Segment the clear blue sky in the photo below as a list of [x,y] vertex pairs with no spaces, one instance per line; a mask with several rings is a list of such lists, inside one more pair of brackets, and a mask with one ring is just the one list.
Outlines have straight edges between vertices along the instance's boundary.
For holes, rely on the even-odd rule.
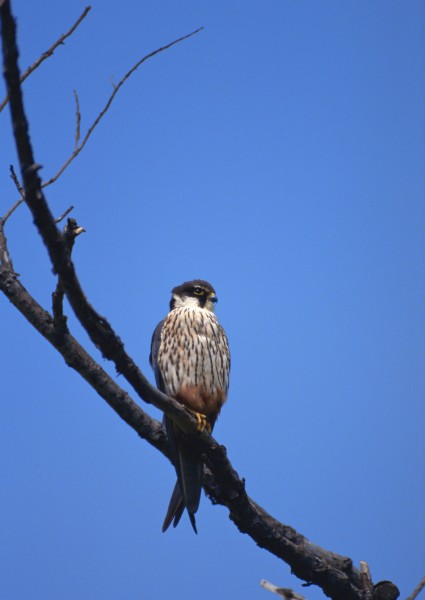
[[[424,574],[425,538],[424,428],[425,420],[425,171],[425,107],[424,2],[391,0],[150,1],[97,2],[77,33],[23,85],[35,153],[47,180],[72,151],[74,132],[74,89],[78,89],[85,131],[124,72],[143,55],[203,25],[204,32],[147,62],[127,83],[81,155],[46,195],[57,216],[73,203],[75,217],[86,229],[73,254],[90,301],[108,318],[149,377],[148,355],[152,329],[166,312],[172,286],[197,276],[213,282],[219,296],[218,315],[229,336],[233,359],[230,395],[215,431],[252,497],[271,513],[321,546],[370,564],[374,580],[393,579],[405,598]],[[286,566],[237,531],[224,509],[202,498],[196,537],[186,517],[177,529],[161,534],[161,525],[174,482],[173,467],[128,428],[0,296],[2,405],[0,425],[1,587],[4,599],[22,600],[245,599],[274,598],[258,586],[262,578],[305,594],[308,600],[324,598],[319,588],[304,589]],[[22,69],[29,65],[65,31],[83,10],[85,3],[19,0],[13,6],[18,18]],[[45,250],[23,206],[8,223],[7,234],[15,265],[25,286],[47,308],[55,285]],[[7,110],[0,115],[2,215],[16,198],[8,173],[9,163],[17,164]],[[69,318],[74,331],[111,373],[73,318]]]

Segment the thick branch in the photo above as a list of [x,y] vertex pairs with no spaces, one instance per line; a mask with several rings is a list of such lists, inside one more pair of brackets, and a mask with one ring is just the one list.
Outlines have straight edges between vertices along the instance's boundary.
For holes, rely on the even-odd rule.
[[[67,318],[63,312],[63,301],[65,292],[64,291],[60,278],[58,278],[56,289],[52,295],[52,309],[55,329],[58,336],[64,335],[68,331],[67,326]],[[67,223],[64,229],[64,240],[71,257],[71,255],[76,237],[86,230],[82,227],[78,226],[76,220],[69,217]],[[62,221],[65,216],[71,211],[73,207],[69,207],[60,217],[55,220],[56,224]]]
[[[359,598],[350,592],[352,585],[350,579],[356,579],[356,574],[349,559],[335,555],[315,546],[293,529],[278,522],[247,496],[244,484],[229,462],[225,448],[206,435],[202,435],[199,439],[192,442],[205,454],[208,465],[204,471],[204,489],[212,500],[229,508],[231,518],[242,532],[247,533],[262,547],[267,549],[290,564],[295,574],[308,581],[316,581],[315,568],[320,567],[322,580],[327,580],[331,571],[333,580],[340,580],[341,589],[347,591],[347,595],[331,596],[337,598]],[[0,261],[0,288],[14,305],[45,339],[55,347],[69,366],[78,372],[130,427],[170,459],[168,444],[160,423],[150,418],[115,382],[93,359],[66,330],[58,334],[53,317],[35,301],[20,282],[9,261]],[[180,421],[189,429],[191,417],[177,402],[174,410],[166,410],[175,419],[177,412]],[[9,255],[3,228],[0,222],[0,257]],[[155,394],[162,396],[158,391],[154,390]],[[173,401],[164,397],[172,405]]]
[[[117,414],[141,436],[165,455],[169,456],[168,444],[160,423],[154,420],[141,409],[131,398],[94,360],[75,339],[68,332],[62,336],[57,336],[52,316],[37,303],[18,280],[17,276],[10,267],[10,262],[0,261],[0,288],[12,303],[41,335],[53,345],[63,357],[66,363],[80,374],[113,409]],[[0,256],[4,256],[7,251],[3,230],[0,225]]]
[[[141,397],[147,402],[155,405],[176,421],[186,432],[194,429],[194,418],[188,415],[179,403],[161,393],[151,386],[132,359],[125,352],[123,344],[104,317],[99,315],[88,302],[79,283],[63,236],[57,228],[43,195],[28,134],[28,125],[24,111],[20,86],[15,35],[15,24],[11,14],[8,0],[0,0],[5,76],[8,88],[15,137],[21,168],[27,203],[32,213],[34,221],[46,246],[55,271],[60,277],[68,299],[75,313],[93,341],[105,357],[113,361],[118,371],[122,373]],[[319,585],[328,596],[337,600],[360,600],[363,596],[359,573],[352,565],[351,560],[319,548],[291,528],[278,522],[247,496],[244,484],[229,462],[225,449],[205,433],[193,441],[206,456],[207,464],[204,474],[204,484],[207,492],[212,499],[228,507],[230,511],[230,517],[242,532],[249,534],[258,544],[289,563],[294,573],[305,581]],[[114,408],[135,429],[133,419],[141,418],[141,409],[126,397],[122,396]],[[390,582],[382,582],[375,586],[372,599],[384,598],[383,593],[388,591],[387,598],[393,600],[398,597],[398,590]],[[1,272],[1,287],[10,296],[17,281],[5,267]],[[34,314],[33,325],[42,333],[39,320]],[[58,341],[53,338],[52,342],[57,348]],[[44,310],[43,317],[50,317]],[[71,337],[65,333],[65,337],[68,341]],[[87,355],[85,360],[93,360]],[[64,351],[61,345],[57,350]],[[99,386],[100,394],[103,388]]]
[[101,351],[104,357],[113,361],[118,372],[124,375],[139,395],[148,403],[152,403],[178,421],[182,428],[187,431],[194,431],[189,422],[195,423],[195,419],[187,419],[178,402],[172,400],[154,388],[144,376],[133,360],[125,352],[123,343],[115,333],[106,319],[97,313],[87,300],[76,275],[74,266],[70,258],[70,252],[63,235],[58,229],[44,197],[38,172],[39,166],[35,163],[28,130],[28,124],[24,110],[17,63],[18,55],[15,36],[15,23],[11,15],[9,2],[4,0],[0,5],[1,9],[4,62],[4,72],[10,100],[10,107],[25,193],[25,200],[32,213],[35,224],[47,248],[54,270],[58,274],[72,308],[93,342]]

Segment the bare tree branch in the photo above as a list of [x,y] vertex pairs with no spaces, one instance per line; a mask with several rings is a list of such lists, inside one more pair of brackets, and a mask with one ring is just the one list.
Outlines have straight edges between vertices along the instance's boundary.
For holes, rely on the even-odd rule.
[[[55,223],[57,224],[61,222],[74,208],[74,206],[70,206],[61,216],[56,219],[55,218]],[[80,231],[79,233],[81,233]]]
[[[195,431],[196,420],[176,401],[164,395],[151,385],[125,350],[122,342],[105,318],[98,314],[87,300],[78,280],[65,237],[58,229],[44,197],[28,133],[28,124],[23,105],[17,60],[16,27],[11,13],[9,0],[0,0],[5,77],[9,95],[13,127],[25,192],[25,200],[33,216],[34,222],[46,246],[53,266],[61,281],[69,302],[90,338],[103,355],[114,363],[117,371],[123,374],[144,401],[155,405],[176,421],[187,434]],[[191,437],[192,443],[206,458],[203,482],[206,492],[213,501],[227,506],[232,519],[240,531],[249,534],[255,542],[289,564],[294,574],[309,583],[320,586],[326,595],[336,600],[362,600],[364,596],[359,571],[354,568],[351,560],[316,546],[292,528],[277,521],[247,495],[244,482],[232,467],[225,449],[204,432],[197,437]],[[66,330],[58,336],[51,316],[34,302],[11,269],[4,235],[1,227],[3,251],[0,246],[0,288],[41,334],[49,340],[71,366],[81,374],[127,423],[168,456],[168,448],[161,427],[143,412],[125,392],[119,388]],[[372,600],[395,600],[400,594],[392,582],[380,582],[373,587]],[[119,85],[147,58],[173,45],[173,43],[147,56],[122,80]],[[108,105],[98,119],[106,112]]]
[[22,196],[24,196],[24,190],[18,178],[14,169],[13,165],[10,165],[10,176],[14,183],[18,191],[21,195]]
[[[52,295],[52,307],[54,327],[58,337],[62,336],[66,333],[68,333],[67,322],[67,318],[63,312],[63,301],[65,292],[62,284],[60,278],[58,278],[56,289]],[[77,236],[86,231],[84,228],[78,225],[75,219],[69,218],[66,225],[65,225],[63,237],[71,257],[72,250]],[[73,207],[69,207],[65,213],[55,220],[55,224],[59,222],[71,211]]]
[[[314,568],[318,569],[323,579],[329,578],[339,580],[343,591],[338,595],[329,595],[339,600],[359,598],[351,581],[356,579],[356,572],[350,560],[319,548],[291,528],[278,522],[246,495],[244,483],[232,467],[227,457],[226,450],[213,439],[204,434],[198,439],[194,439],[194,445],[199,445],[206,454],[207,465],[204,470],[203,482],[206,493],[213,501],[229,507],[231,518],[241,531],[248,533],[256,542],[290,564],[298,576],[309,581],[315,581]],[[0,260],[0,289],[33,326],[58,350],[69,366],[78,372],[130,427],[170,459],[168,443],[160,423],[150,418],[115,382],[93,359],[67,331],[57,332],[52,316],[35,301],[19,281],[8,261]],[[176,402],[175,411],[181,414],[179,424],[186,420],[186,430],[190,429],[190,420],[195,428],[196,421]],[[0,222],[0,258],[8,254],[4,231]],[[152,396],[147,400],[153,403],[154,397],[163,395],[152,387]],[[174,404],[173,400],[165,397],[166,401]],[[168,409],[167,414],[176,417]]]
[[81,116],[79,100],[78,94],[76,90],[74,90],[74,95],[76,106],[76,121],[75,142],[74,150],[75,152],[78,148],[81,132]]
[[[91,9],[91,6],[88,6],[83,12],[71,28],[64,34],[46,51],[29,67],[26,70],[20,77],[20,82],[23,83],[28,76],[34,71],[48,58],[53,55],[54,52],[59,45],[63,45],[65,40],[72,34],[86,16]],[[7,104],[9,100],[8,94],[0,104],[0,112],[4,109]]]
[[18,191],[21,196],[19,200],[15,202],[2,218],[3,225],[17,208],[24,202],[25,198],[25,192],[19,181],[14,169],[13,165],[10,165],[10,176],[14,183]]
[[[117,85],[113,85],[113,91],[109,97],[105,105],[91,125],[81,143],[81,113],[78,94],[74,89],[74,95],[76,107],[76,120],[74,150],[55,175],[40,185],[44,188],[54,183],[63,173],[83,149],[97,126],[100,122],[110,107],[115,97],[119,90],[134,72],[146,61],[154,56],[191,37],[203,30],[203,26],[194,31],[179,38],[145,56],[136,63],[124,76]],[[31,70],[28,69],[24,74],[25,78],[46,58],[51,55],[58,45],[73,32],[92,7],[87,7],[74,26],[63,36],[33,65]],[[17,200],[3,218],[5,223],[11,215],[25,200],[23,190],[19,187],[17,177],[15,183],[21,195],[20,199]],[[8,95],[5,100],[5,105],[10,100]],[[22,75],[20,79],[21,83],[24,80]]]
[[286,600],[307,600],[305,597],[298,594],[289,588],[282,588],[275,585],[266,580],[262,579],[260,583],[261,587],[284,598]]
[[416,587],[412,593],[406,600],[415,600],[419,594],[425,587],[425,575],[423,578]]
[[364,600],[369,600],[372,596],[372,591],[373,589],[371,575],[368,563],[365,561],[360,561],[360,576],[362,591],[363,589]]
[[132,399],[102,368],[68,332],[61,336],[57,336],[52,315],[41,307],[21,284],[10,260],[2,221],[0,219],[0,288],[10,301],[36,330],[59,351],[67,364],[83,377],[104,400],[112,407],[114,411],[142,437],[168,457],[170,456],[167,441],[160,424],[144,412]]
[[113,91],[109,97],[104,107],[100,112],[97,117],[89,128],[81,143],[78,143],[80,138],[79,127],[81,118],[78,97],[76,94],[77,110],[77,115],[76,140],[75,148],[73,152],[61,167],[55,175],[42,184],[43,189],[55,182],[78,155],[84,147],[95,129],[108,110],[120,89],[130,76],[147,60],[181,42],[195,35],[204,29],[201,27],[194,31],[175,40],[143,57],[124,75],[117,85],[113,85]]

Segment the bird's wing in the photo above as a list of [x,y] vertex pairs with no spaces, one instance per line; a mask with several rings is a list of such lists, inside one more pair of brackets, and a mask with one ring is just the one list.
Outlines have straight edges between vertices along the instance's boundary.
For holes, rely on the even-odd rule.
[[154,372],[155,379],[156,383],[158,389],[164,393],[166,393],[165,387],[161,373],[159,369],[158,363],[157,359],[161,340],[161,333],[163,325],[165,318],[159,322],[154,331],[152,336],[151,343],[151,347],[149,359],[149,362]]
[[[178,478],[169,505],[162,529],[164,533],[169,526],[174,521],[173,526],[176,527],[186,506],[193,529],[197,533],[194,514],[199,505],[201,491],[202,461],[199,457],[193,458],[193,452],[188,447],[188,443],[181,439],[183,435],[170,418],[164,415],[164,423],[171,450],[172,458]],[[156,384],[160,391],[167,393],[163,378],[157,360],[161,339],[161,335],[164,319],[157,326],[154,331],[151,342],[151,349],[149,359],[150,364],[154,372]]]

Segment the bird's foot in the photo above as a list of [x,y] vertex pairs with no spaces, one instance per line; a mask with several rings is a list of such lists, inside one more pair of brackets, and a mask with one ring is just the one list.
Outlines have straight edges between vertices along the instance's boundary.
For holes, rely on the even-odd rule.
[[211,425],[207,418],[205,414],[197,412],[193,410],[189,409],[186,409],[193,415],[194,415],[197,420],[197,433],[202,433],[205,429],[210,435],[212,431]]

